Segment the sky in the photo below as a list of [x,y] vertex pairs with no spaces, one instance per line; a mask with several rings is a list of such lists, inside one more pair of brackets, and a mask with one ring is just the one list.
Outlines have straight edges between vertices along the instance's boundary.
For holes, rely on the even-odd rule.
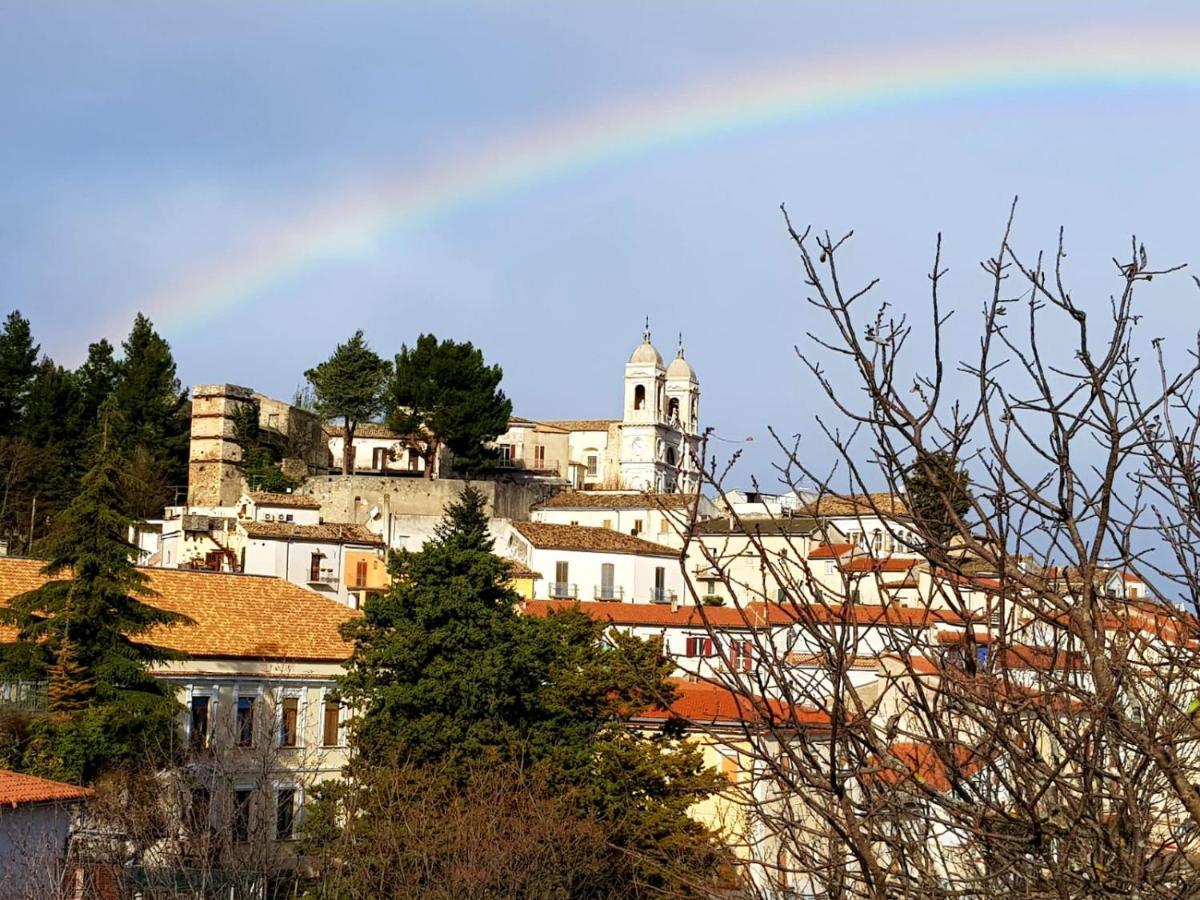
[[[425,332],[472,342],[501,367],[516,413],[535,419],[619,417],[622,369],[648,318],[657,347],[669,360],[680,332],[701,384],[701,419],[729,449],[745,449],[738,480],[773,480],[769,427],[800,436],[815,460],[827,453],[813,420],[831,409],[794,353],[818,327],[778,207],[819,230],[856,233],[841,265],[852,281],[880,277],[879,298],[916,317],[926,315],[931,250],[942,233],[952,352],[970,353],[989,284],[977,263],[994,252],[1012,199],[1018,194],[1017,245],[1032,255],[1066,229],[1072,282],[1086,302],[1103,305],[1114,284],[1111,256],[1126,254],[1134,232],[1161,263],[1197,262],[1197,145],[1200,128],[1200,11],[1185,3],[972,3],[442,2],[0,3],[0,314],[16,307],[31,320],[44,353],[74,367],[99,336],[120,340],[139,309],[170,339],[184,384],[231,382],[289,398],[308,369],[359,328],[384,356]],[[1172,338],[1196,330],[1196,289],[1186,276],[1156,287],[1146,327]]]

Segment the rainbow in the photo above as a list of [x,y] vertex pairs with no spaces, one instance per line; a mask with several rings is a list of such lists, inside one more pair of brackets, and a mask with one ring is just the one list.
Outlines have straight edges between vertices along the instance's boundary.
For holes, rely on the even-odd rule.
[[1200,29],[1190,24],[1162,23],[1149,27],[1094,27],[970,42],[813,59],[798,64],[720,77],[683,92],[660,94],[592,112],[500,140],[469,155],[417,172],[406,172],[315,205],[308,214],[275,233],[251,237],[239,253],[188,274],[166,290],[143,301],[141,308],[168,332],[177,332],[246,304],[313,268],[397,233],[415,230],[471,208],[604,167],[632,162],[653,153],[686,148],[792,122],[949,100],[960,101],[1018,94],[1122,88],[1200,86]]

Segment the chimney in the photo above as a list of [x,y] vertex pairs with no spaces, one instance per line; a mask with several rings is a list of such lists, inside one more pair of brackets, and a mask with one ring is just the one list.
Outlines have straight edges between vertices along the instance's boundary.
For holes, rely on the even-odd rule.
[[672,613],[678,613],[680,604],[678,594],[672,594],[671,605],[670,603]]

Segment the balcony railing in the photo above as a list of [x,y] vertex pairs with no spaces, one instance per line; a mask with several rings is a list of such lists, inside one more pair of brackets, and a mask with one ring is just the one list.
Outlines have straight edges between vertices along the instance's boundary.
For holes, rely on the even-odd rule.
[[320,584],[330,586],[336,586],[339,581],[338,577],[335,573],[322,571],[315,577],[310,573],[308,580],[308,584]]
[[576,584],[563,582],[552,582],[548,585],[551,599],[578,599],[578,589]]
[[673,590],[655,588],[651,594],[651,602],[656,603],[675,603],[677,600],[677,593]]
[[623,601],[624,595],[623,587],[596,585],[594,591],[594,599],[598,601],[614,601],[619,602]]
[[504,459],[497,459],[494,465],[497,469],[526,471],[533,474],[552,475],[561,475],[560,468],[557,462],[548,463],[544,460]]

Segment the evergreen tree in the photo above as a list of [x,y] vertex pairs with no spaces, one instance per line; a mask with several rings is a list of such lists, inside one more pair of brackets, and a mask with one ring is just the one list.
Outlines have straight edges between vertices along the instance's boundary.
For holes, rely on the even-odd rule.
[[370,349],[360,329],[346,343],[338,345],[331,357],[305,373],[314,391],[317,412],[325,419],[342,419],[344,432],[342,471],[352,475],[354,468],[353,438],[358,425],[378,415],[383,407],[383,391],[389,370],[388,364]]
[[39,724],[25,762],[30,769],[59,777],[90,779],[107,767],[132,759],[142,760],[169,743],[177,707],[170,686],[151,676],[147,667],[168,657],[162,649],[138,640],[152,628],[185,620],[151,605],[147,577],[132,564],[133,546],[126,540],[131,521],[122,511],[120,460],[109,434],[113,403],[107,403],[93,463],[82,480],[80,492],[64,512],[48,548],[48,559],[43,571],[51,578],[37,589],[15,597],[0,614],[0,620],[17,627],[17,642],[0,646],[0,661],[7,670],[48,679],[55,710]]
[[426,478],[433,478],[435,462],[441,446],[445,444],[455,455],[456,465],[466,471],[475,471],[494,459],[494,452],[488,444],[507,429],[513,406],[499,387],[503,372],[498,365],[485,365],[482,353],[469,342],[440,341],[432,334],[422,334],[413,348],[404,345],[396,357],[389,389],[389,401],[393,409],[387,423],[398,433],[416,435],[422,442]]
[[[128,454],[139,446],[146,448],[154,459],[163,463],[169,484],[184,484],[187,477],[187,458],[190,425],[186,392],[182,390],[169,344],[156,333],[150,320],[139,313],[123,346],[124,356],[118,368],[118,376],[113,390],[122,423],[120,438],[121,449]],[[98,348],[98,362],[102,361],[102,348]]]
[[81,433],[89,438],[94,433],[101,406],[115,388],[120,374],[120,367],[114,356],[114,349],[107,339],[103,339],[89,345],[87,359],[74,374],[79,393],[79,404],[77,410],[77,425]]
[[930,541],[941,544],[960,531],[954,523],[954,517],[962,520],[971,508],[972,499],[969,474],[965,468],[958,465],[956,457],[947,451],[928,454],[921,464],[915,463],[904,472],[907,505],[920,534]]
[[26,400],[33,380],[39,349],[33,342],[30,324],[18,311],[12,311],[7,317],[0,333],[0,436],[12,436],[16,434],[24,413]]
[[507,565],[493,553],[482,495],[468,486],[422,551],[394,556],[392,590],[366,604],[363,617],[344,628],[356,646],[339,691],[361,714],[351,726],[358,767],[426,766],[465,784],[481,759],[529,768],[572,800],[574,815],[589,822],[602,823],[625,869],[633,859],[635,876],[644,885],[672,886],[684,870],[690,879],[715,872],[719,859],[712,835],[687,815],[687,809],[719,788],[718,776],[703,767],[699,752],[667,732],[650,738],[628,729],[628,719],[675,696],[667,677],[673,668],[657,644],[626,636],[605,637],[605,627],[576,609],[536,619],[518,613],[519,598],[507,586]]

